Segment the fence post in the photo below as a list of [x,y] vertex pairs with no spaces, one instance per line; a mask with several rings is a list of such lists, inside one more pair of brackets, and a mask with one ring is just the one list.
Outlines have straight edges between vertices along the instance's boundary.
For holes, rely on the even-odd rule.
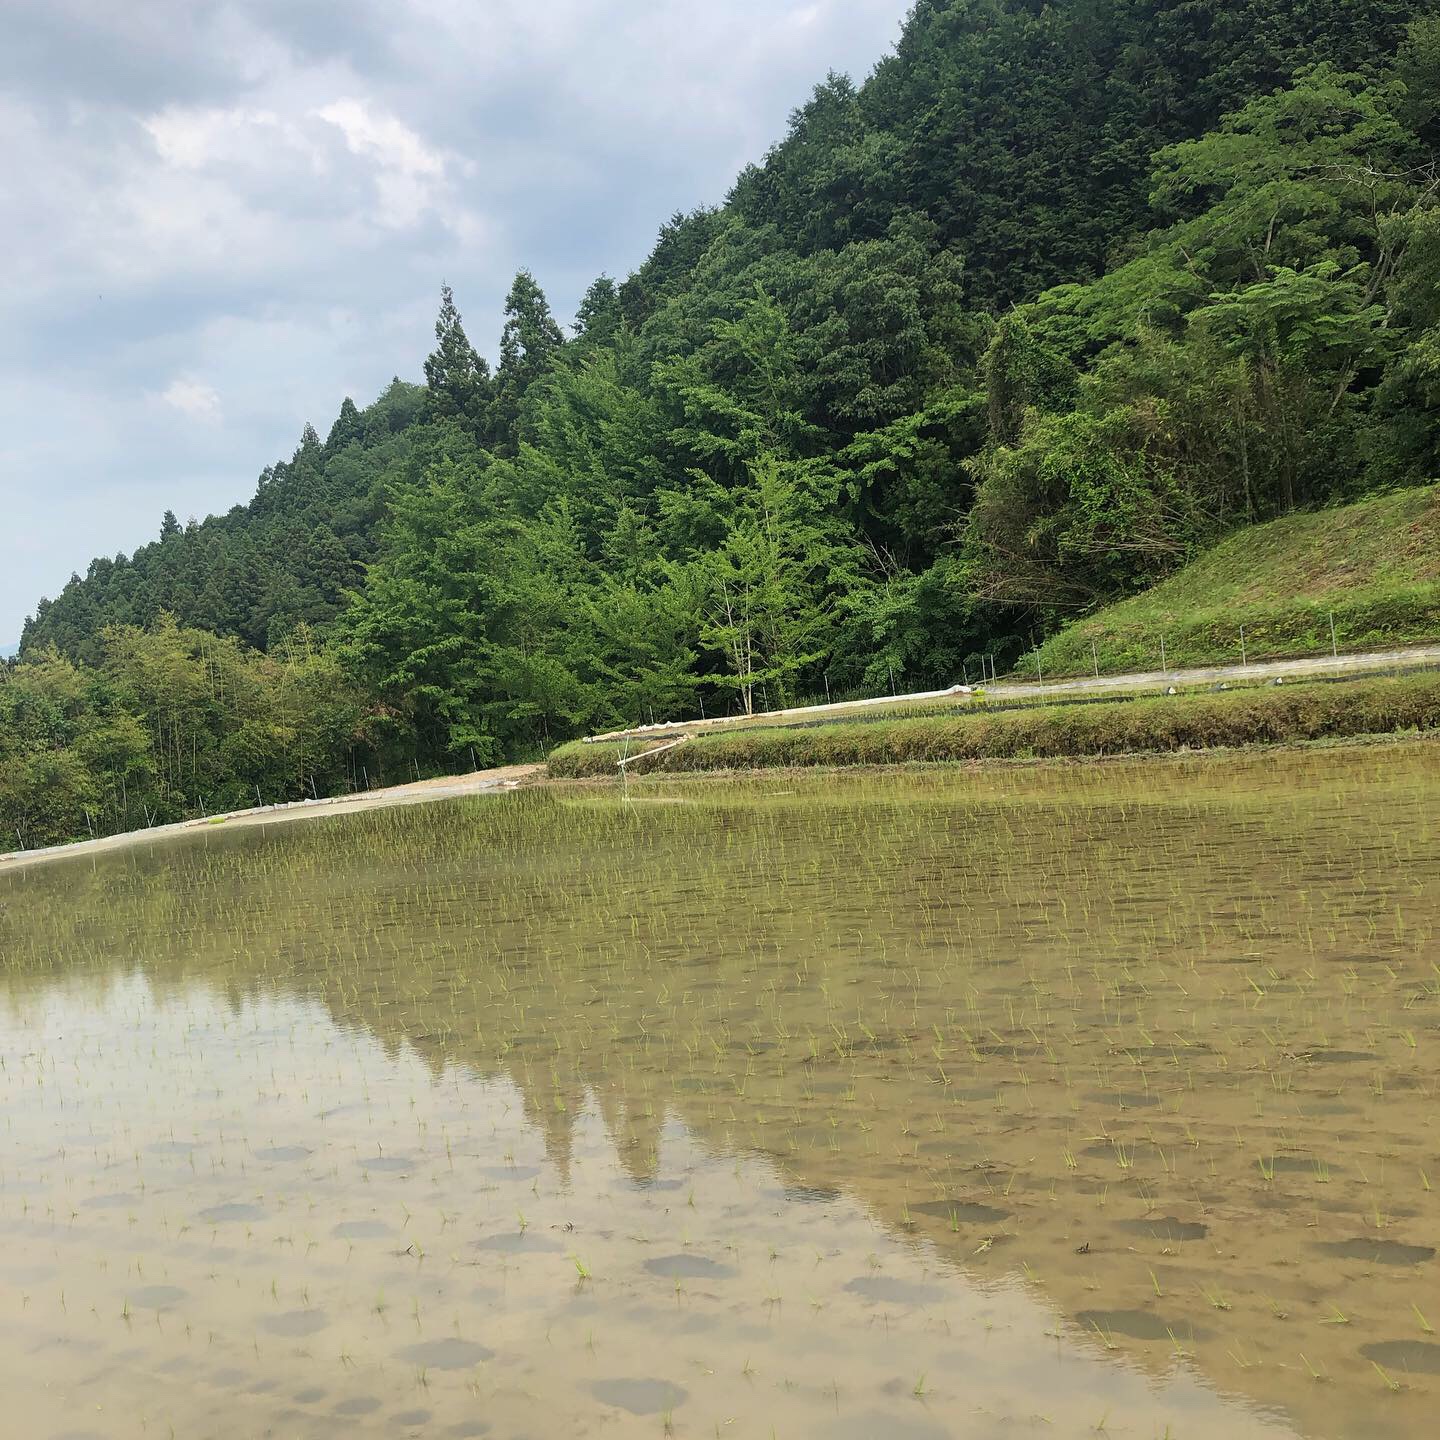
[[1242,651],[1242,668],[1247,664],[1245,637],[1245,627],[1241,625],[1239,631],[1241,651]]
[[1168,675],[1168,667],[1166,658],[1165,641],[1163,633],[1160,638],[1160,646],[1162,666],[1162,675]]
[[1329,623],[1332,642],[1332,658],[1338,660],[1338,648],[1333,609],[1329,613]]
[[1092,643],[1092,659],[1095,678],[1099,679],[1098,656],[1098,648],[1095,640],[1092,636],[1091,645]]

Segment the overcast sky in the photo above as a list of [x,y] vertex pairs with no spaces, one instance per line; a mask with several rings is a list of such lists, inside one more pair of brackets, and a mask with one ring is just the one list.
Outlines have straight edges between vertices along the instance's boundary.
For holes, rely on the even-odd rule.
[[0,63],[0,207],[6,239],[0,305],[0,651],[18,638],[25,615],[97,554],[131,550],[155,535],[163,510],[200,517],[249,498],[262,466],[292,452],[307,419],[324,435],[346,393],[367,404],[395,374],[419,380],[443,280],[451,282],[473,343],[494,357],[504,293],[518,265],[531,267],[563,321],[600,271],[623,277],[642,260],[670,213],[721,200],[738,169],[782,135],[787,115],[832,68],[861,79],[897,38],[908,0],[346,0],[5,0]]

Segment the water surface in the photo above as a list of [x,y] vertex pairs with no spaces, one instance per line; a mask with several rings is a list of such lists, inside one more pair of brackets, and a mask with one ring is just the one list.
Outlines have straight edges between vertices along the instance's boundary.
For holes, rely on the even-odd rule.
[[1440,1037],[1440,750],[1419,744],[1247,759],[636,786],[632,803],[589,790],[530,792],[227,835],[223,830],[0,877],[0,1333],[10,1431],[28,1436],[896,1436],[1429,1436],[1440,1395],[1438,1044]]

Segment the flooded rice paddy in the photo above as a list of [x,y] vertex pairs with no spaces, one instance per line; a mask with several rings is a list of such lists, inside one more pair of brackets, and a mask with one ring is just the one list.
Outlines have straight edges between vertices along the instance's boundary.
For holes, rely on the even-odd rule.
[[634,786],[630,804],[611,791],[539,790],[65,859],[0,878],[0,1350],[7,1433],[29,1437],[449,1436],[1058,1437],[1422,1437],[1440,1410],[1440,749],[1422,744],[1245,759]]

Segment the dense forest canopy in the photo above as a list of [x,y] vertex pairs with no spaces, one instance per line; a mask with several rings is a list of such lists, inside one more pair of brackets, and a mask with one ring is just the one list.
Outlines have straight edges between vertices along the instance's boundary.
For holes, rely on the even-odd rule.
[[264,471],[250,503],[198,524],[164,516],[158,539],[130,556],[97,559],[26,625],[20,661],[0,674],[0,810],[26,844],[262,795],[269,800],[427,769],[516,757],[593,727],[960,679],[987,653],[1008,660],[1066,618],[1151,583],[1233,527],[1440,473],[1440,20],[1407,0],[1058,0],[919,0],[896,49],[861,87],[832,74],[719,207],[672,217],[633,276],[595,280],[570,327],[560,326],[532,274],[516,275],[494,366],[475,350],[447,287],[422,387],[398,381],[363,411],[347,399],[324,440],[308,427],[292,459]]

